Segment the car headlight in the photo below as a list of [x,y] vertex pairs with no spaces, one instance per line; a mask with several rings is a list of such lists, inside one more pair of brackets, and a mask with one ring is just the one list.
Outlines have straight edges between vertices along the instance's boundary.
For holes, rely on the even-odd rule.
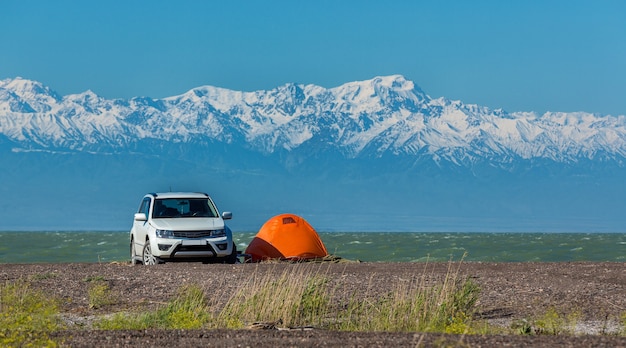
[[173,238],[174,236],[174,232],[171,230],[166,230],[156,229],[156,236],[160,238]]
[[225,235],[226,234],[224,229],[219,229],[217,230],[212,230],[211,232],[211,236],[214,237],[220,237]]

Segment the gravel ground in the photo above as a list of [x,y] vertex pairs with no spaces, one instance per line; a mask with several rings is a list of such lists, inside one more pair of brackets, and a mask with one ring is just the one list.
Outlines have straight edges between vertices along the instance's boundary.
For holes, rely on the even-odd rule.
[[[355,263],[299,264],[276,263],[264,264],[206,265],[198,263],[170,263],[149,267],[118,263],[98,264],[0,264],[0,281],[28,280],[34,288],[45,290],[50,296],[61,300],[61,311],[70,329],[54,334],[69,346],[77,347],[108,346],[224,346],[259,347],[292,346],[304,347],[335,346],[357,347],[388,346],[434,346],[489,347],[499,346],[518,347],[626,347],[626,337],[618,334],[625,327],[619,321],[626,312],[626,263],[495,263],[466,262],[453,264],[443,263]],[[223,296],[243,285],[251,276],[272,272],[279,274],[294,267],[309,267],[311,272],[320,272],[342,286],[346,293],[383,293],[398,283],[419,277],[427,282],[441,281],[448,274],[458,272],[461,277],[470,277],[481,289],[478,303],[479,315],[493,325],[510,327],[512,323],[539,318],[553,308],[563,315],[578,313],[574,334],[550,335],[468,335],[464,336],[420,333],[338,332],[319,329],[305,330],[156,330],[134,331],[99,331],[89,329],[90,322],[96,317],[121,311],[154,309],[170,300],[182,284],[196,284],[211,292]],[[113,304],[94,309],[89,307],[88,288],[93,280],[106,281],[116,297]]]

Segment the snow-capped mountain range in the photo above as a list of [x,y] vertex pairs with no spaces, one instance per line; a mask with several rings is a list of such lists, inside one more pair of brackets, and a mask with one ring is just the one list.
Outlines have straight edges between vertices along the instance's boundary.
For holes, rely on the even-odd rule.
[[396,74],[329,88],[312,85],[287,84],[268,91],[241,92],[208,86],[195,88],[181,95],[164,98],[105,99],[92,92],[61,96],[42,83],[20,78],[0,80],[0,229],[53,229],[126,230],[139,201],[144,193],[172,190],[208,191],[222,209],[235,211],[232,230],[253,230],[273,215],[288,212],[302,215],[320,230],[349,231],[624,231],[626,224],[626,117],[584,113],[560,113],[508,112],[441,98],[432,99],[412,82]]
[[578,112],[574,113],[554,112],[539,114],[532,112],[509,112],[442,98],[431,98],[412,82],[399,75],[348,83],[331,89],[313,85],[287,84],[268,91],[243,92],[208,86],[195,88],[181,95],[158,99],[138,97],[127,100],[102,98],[92,92],[61,96],[40,82],[19,78],[0,80],[0,134],[14,151],[56,151],[108,153],[119,153],[137,149],[137,144],[145,141],[194,145],[212,143],[238,146],[264,154],[305,151],[322,154],[326,151],[338,152],[347,159],[389,156],[433,159],[437,164],[445,160],[462,166],[484,161],[499,166],[512,162],[539,159],[563,163],[574,163],[582,159],[623,162],[626,157],[626,117]]

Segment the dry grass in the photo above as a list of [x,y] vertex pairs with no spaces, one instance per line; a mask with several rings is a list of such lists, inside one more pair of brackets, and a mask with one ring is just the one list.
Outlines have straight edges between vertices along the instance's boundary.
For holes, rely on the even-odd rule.
[[[478,287],[469,280],[459,278],[458,269],[453,269],[451,262],[449,271],[443,282],[433,284],[427,283],[425,271],[409,280],[399,280],[385,293],[373,291],[374,286],[352,291],[342,288],[346,285],[328,276],[328,265],[322,264],[301,263],[252,273],[234,292],[227,294],[215,289],[203,290],[197,285],[185,286],[177,297],[165,306],[154,312],[133,315],[119,314],[99,322],[96,327],[107,329],[130,328],[140,329],[152,327],[180,329],[191,328],[243,328],[259,322],[286,327],[301,327],[308,326],[333,330],[354,331],[378,331],[466,333],[476,331],[471,327],[475,303],[479,292]],[[373,276],[370,280],[372,286],[376,280]]]

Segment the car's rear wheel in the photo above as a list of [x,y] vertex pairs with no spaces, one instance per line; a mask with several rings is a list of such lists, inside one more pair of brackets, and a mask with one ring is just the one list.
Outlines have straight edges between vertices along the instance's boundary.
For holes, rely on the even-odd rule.
[[144,245],[142,256],[143,264],[146,265],[155,265],[158,263],[158,259],[153,255],[151,250],[150,241],[147,239]]

